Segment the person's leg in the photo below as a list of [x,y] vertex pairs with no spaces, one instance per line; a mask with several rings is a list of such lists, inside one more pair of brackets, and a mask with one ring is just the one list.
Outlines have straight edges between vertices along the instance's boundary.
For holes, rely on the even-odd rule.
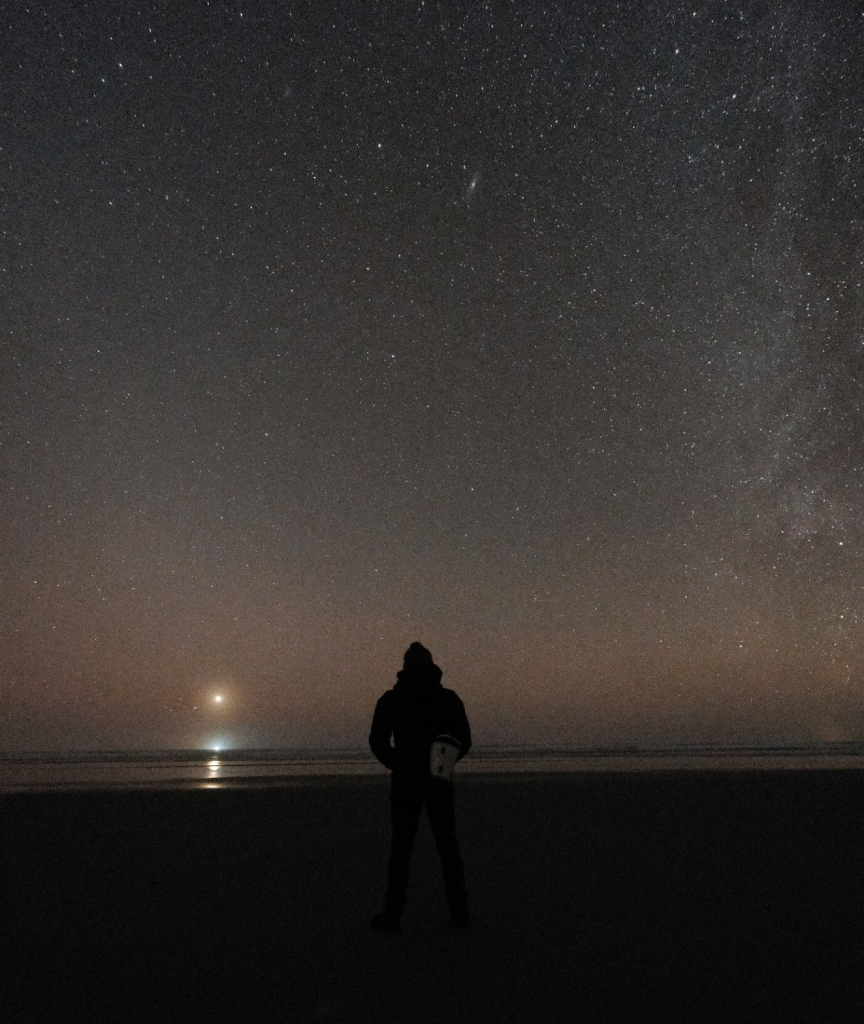
[[394,773],[391,777],[390,797],[391,811],[391,847],[388,871],[388,881],[384,914],[397,920],[402,912],[406,899],[410,868],[410,860],[418,826],[423,797],[422,782]]
[[464,867],[455,832],[454,788],[452,782],[429,778],[424,789],[424,800],[437,851],[440,857],[447,901],[454,921],[467,922],[467,896],[465,886]]

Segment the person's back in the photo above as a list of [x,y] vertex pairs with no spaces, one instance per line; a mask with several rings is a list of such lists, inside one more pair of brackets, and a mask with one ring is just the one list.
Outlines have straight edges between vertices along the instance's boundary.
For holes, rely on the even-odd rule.
[[421,808],[425,805],[441,862],[448,902],[454,924],[465,926],[469,921],[462,862],[455,834],[455,816],[452,783],[445,777],[433,777],[429,766],[433,744],[437,737],[445,737],[458,748],[458,758],[464,757],[471,745],[471,733],[464,707],[457,694],[441,685],[442,673],[425,647],[415,641],[405,653],[403,669],[397,673],[397,684],[377,701],[369,738],[370,748],[378,760],[392,772],[390,796],[392,825],[392,838],[385,911],[373,917],[373,926],[386,931],[397,931],[406,896],[411,854]]
[[[462,702],[455,692],[441,686],[442,670],[430,659],[411,652],[422,646],[414,643],[406,654],[405,667],[397,673],[397,683],[380,698],[376,707],[369,739],[370,748],[381,763],[393,771],[423,774],[428,773],[431,745],[438,735],[448,735],[456,740],[460,748],[460,758],[466,754],[471,745],[470,729]],[[392,733],[393,746],[389,741]]]

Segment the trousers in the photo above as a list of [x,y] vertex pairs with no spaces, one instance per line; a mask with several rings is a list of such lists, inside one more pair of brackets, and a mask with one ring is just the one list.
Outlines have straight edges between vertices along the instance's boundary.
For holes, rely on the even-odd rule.
[[401,914],[406,900],[410,869],[410,860],[419,823],[421,808],[425,806],[441,866],[447,902],[452,914],[461,914],[466,911],[467,901],[463,863],[455,832],[454,788],[452,782],[426,777],[393,772],[390,788],[391,826],[391,844],[385,905],[385,912],[397,917]]

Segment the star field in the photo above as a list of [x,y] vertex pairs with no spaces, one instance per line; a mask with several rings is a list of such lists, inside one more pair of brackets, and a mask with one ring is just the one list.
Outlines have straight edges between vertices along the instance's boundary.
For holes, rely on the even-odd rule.
[[465,702],[479,743],[797,742],[861,739],[864,605],[864,251],[861,216],[864,157],[864,19],[850,4],[438,3],[205,4],[122,3],[13,5],[1,15],[9,48],[0,72],[4,109],[0,134],[0,441],[3,587],[0,651],[1,748],[363,745],[376,696],[392,683],[407,643],[421,639]]

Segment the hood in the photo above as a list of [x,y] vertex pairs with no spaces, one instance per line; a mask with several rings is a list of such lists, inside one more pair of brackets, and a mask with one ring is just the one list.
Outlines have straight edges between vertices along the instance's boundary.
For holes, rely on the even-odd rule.
[[401,692],[425,692],[441,687],[442,670],[432,662],[401,669],[397,674],[397,682],[393,689]]

